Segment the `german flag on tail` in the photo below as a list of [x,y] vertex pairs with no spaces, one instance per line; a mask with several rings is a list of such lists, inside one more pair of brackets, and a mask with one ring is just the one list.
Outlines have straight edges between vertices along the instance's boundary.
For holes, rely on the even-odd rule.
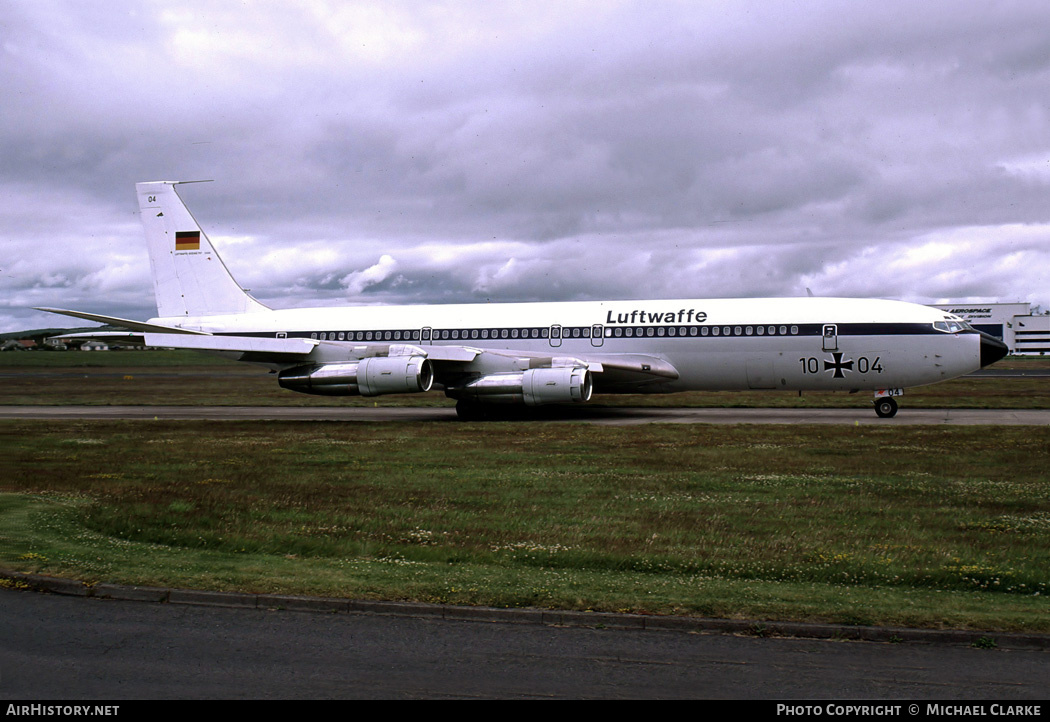
[[200,250],[200,230],[195,231],[178,231],[175,235],[175,250],[178,251]]

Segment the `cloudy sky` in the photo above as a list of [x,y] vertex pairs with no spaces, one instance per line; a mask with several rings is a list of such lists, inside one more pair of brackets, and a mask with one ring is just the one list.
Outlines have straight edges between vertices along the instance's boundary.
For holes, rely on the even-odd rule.
[[0,0],[0,332],[68,323],[30,309],[41,304],[145,319],[156,314],[133,186],[141,180],[215,179],[180,189],[241,284],[270,306],[806,295],[880,297],[919,301],[1028,301],[1050,309],[1050,8],[1044,0],[961,3],[955,0],[657,1],[358,2],[70,1]]

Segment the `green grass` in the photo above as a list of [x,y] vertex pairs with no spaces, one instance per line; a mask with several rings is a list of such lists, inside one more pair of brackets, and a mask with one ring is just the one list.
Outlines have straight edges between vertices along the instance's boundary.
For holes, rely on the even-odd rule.
[[6,465],[0,496],[0,564],[10,568],[121,583],[458,603],[997,630],[1050,631],[1050,480],[1050,430],[1040,427],[649,426],[617,428],[552,423],[428,424],[427,423],[69,422],[0,422],[0,450]]

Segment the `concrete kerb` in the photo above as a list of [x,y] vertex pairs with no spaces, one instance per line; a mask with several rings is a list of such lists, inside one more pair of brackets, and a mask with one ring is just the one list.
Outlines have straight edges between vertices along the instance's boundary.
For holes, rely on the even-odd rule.
[[532,624],[626,630],[732,634],[760,637],[787,637],[892,643],[917,643],[990,646],[1012,649],[1050,649],[1050,635],[1005,633],[967,630],[938,630],[784,622],[738,620],[559,610],[477,607],[407,602],[361,600],[269,594],[236,593],[117,585],[108,583],[90,584],[74,580],[0,569],[0,579],[8,582],[5,586],[58,594],[102,599],[249,609],[356,614],[370,614],[483,622]]

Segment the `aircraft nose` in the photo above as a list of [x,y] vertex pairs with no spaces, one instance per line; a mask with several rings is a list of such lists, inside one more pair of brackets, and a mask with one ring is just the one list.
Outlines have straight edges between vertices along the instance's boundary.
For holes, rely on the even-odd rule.
[[980,363],[983,368],[1005,357],[1010,349],[1000,340],[986,333],[981,332],[981,358]]

